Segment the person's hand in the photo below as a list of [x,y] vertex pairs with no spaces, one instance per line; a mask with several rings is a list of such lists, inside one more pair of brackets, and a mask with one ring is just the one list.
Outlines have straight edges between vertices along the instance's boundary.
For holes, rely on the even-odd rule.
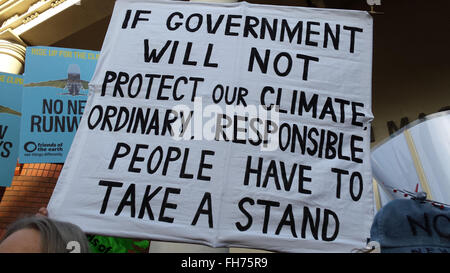
[[36,214],[36,216],[39,216],[48,217],[48,212],[47,208],[43,207],[42,206]]

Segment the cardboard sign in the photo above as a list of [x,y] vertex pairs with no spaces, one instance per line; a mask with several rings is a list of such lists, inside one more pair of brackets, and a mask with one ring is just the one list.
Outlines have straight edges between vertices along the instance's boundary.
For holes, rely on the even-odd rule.
[[19,147],[19,136],[21,117],[22,93],[22,87],[23,81],[22,76],[5,73],[0,73],[0,179],[0,187],[10,186],[14,175],[14,171],[17,163]]
[[49,205],[52,217],[77,223],[87,232],[106,235],[204,244],[215,247],[236,246],[291,252],[348,252],[357,247],[364,247],[369,234],[373,213],[373,198],[370,162],[369,130],[371,117],[372,18],[364,12],[256,5],[243,2],[231,4],[205,4],[170,1],[117,1],[94,76],[90,84],[90,94],[80,126]]
[[26,60],[24,77],[23,100],[23,121],[21,127],[20,163],[63,163],[69,150],[82,116],[87,99],[88,89],[88,84],[94,72],[99,52],[82,50],[50,47],[28,47],[26,53]]

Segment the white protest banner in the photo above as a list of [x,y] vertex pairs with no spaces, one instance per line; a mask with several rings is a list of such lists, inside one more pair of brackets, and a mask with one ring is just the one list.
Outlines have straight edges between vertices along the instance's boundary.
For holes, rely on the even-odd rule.
[[370,162],[371,80],[372,50],[372,19],[366,12],[257,5],[244,2],[229,4],[212,4],[171,1],[144,1],[120,0],[116,4],[95,73],[90,83],[90,93],[82,120],[49,205],[49,216],[77,224],[86,232],[95,234],[203,244],[215,247],[231,246],[256,248],[287,252],[349,252],[356,247],[365,247],[373,216],[373,195]]

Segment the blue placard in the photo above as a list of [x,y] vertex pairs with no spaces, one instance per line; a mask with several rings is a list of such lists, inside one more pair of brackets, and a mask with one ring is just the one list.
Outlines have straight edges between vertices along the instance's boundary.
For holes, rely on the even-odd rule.
[[0,187],[10,186],[13,178],[18,156],[19,146],[19,137],[21,117],[22,91],[22,87],[23,81],[22,76],[4,73],[0,73]]
[[19,163],[64,163],[82,116],[87,99],[88,91],[88,84],[94,72],[99,55],[99,51],[94,51],[49,47],[28,47],[26,54],[23,95],[23,120],[21,128],[21,144],[19,156]]

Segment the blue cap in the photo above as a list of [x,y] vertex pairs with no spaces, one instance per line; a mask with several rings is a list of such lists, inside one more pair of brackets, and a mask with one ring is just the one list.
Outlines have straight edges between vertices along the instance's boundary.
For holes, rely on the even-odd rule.
[[428,202],[424,202],[420,200],[406,199],[395,199],[384,206],[378,212],[375,217],[371,229],[371,240],[379,242],[381,249],[381,253],[450,253],[450,208],[446,207],[441,208],[435,206]]

